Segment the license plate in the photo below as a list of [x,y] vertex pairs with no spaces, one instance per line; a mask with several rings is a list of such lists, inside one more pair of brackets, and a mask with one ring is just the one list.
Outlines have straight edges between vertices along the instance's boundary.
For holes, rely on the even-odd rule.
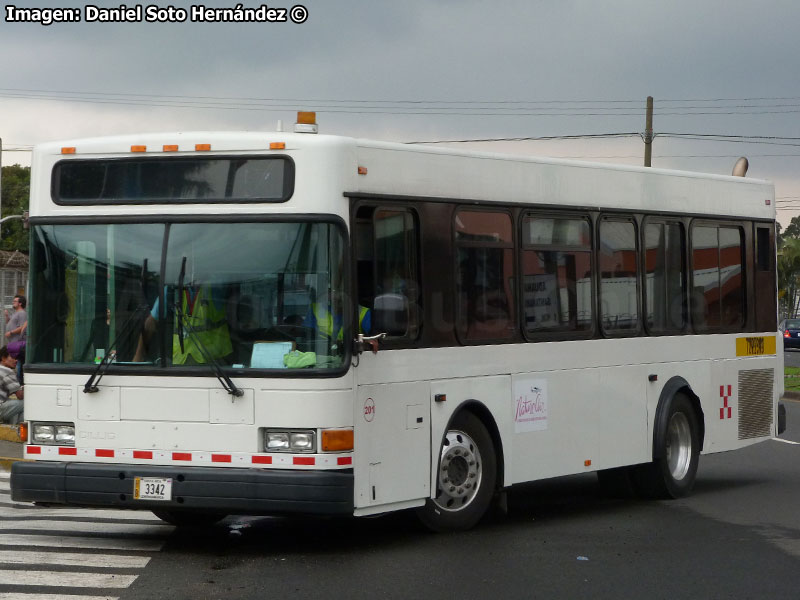
[[139,500],[146,500],[167,501],[171,500],[172,484],[172,479],[168,478],[153,478],[135,477],[134,484],[134,499]]

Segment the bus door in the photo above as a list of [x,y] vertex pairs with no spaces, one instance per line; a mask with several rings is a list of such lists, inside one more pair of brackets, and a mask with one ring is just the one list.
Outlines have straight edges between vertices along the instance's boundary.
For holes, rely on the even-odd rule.
[[418,335],[417,293],[419,289],[418,244],[418,221],[413,210],[405,206],[384,206],[365,202],[353,208],[354,269],[357,326],[365,335],[387,334],[376,354],[366,351],[355,358],[357,389],[355,408],[355,492],[356,514],[366,514],[421,504],[430,494],[431,467],[430,416],[430,383],[417,381],[403,364],[404,360],[420,351],[408,348]]

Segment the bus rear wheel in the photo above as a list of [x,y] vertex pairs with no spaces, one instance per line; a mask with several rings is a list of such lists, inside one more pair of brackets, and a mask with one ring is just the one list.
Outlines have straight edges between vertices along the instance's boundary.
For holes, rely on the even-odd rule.
[[437,471],[435,495],[416,513],[426,527],[436,532],[466,530],[474,526],[485,513],[491,503],[496,482],[496,457],[491,437],[482,422],[472,413],[463,411],[454,418],[442,441]]
[[698,424],[698,417],[690,400],[685,394],[678,393],[671,399],[665,419],[660,426],[663,430],[658,438],[659,447],[654,449],[655,458],[652,463],[637,466],[633,472],[633,482],[638,492],[643,496],[650,498],[679,498],[688,495],[694,486],[699,461],[700,443],[700,428]]
[[219,513],[200,512],[173,510],[152,510],[154,515],[163,521],[172,525],[180,527],[201,527],[210,526],[225,518],[227,515]]

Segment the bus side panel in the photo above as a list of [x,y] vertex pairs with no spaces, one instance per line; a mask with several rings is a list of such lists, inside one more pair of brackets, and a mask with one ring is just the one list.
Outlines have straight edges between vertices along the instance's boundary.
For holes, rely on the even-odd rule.
[[421,505],[430,494],[430,461],[431,449],[430,426],[430,386],[428,382],[366,385],[359,386],[354,412],[355,446],[354,464],[355,478],[354,498],[356,507],[361,515],[390,510],[389,505],[418,500]]
[[706,423],[706,439],[705,452],[716,452],[737,449],[772,436],[775,432],[775,356],[768,356],[712,361],[709,394],[703,401]]
[[513,466],[511,483],[515,483],[648,461],[647,418],[647,369],[640,366],[619,366],[617,367],[580,369],[522,374],[513,377],[513,400],[509,407],[513,434]]

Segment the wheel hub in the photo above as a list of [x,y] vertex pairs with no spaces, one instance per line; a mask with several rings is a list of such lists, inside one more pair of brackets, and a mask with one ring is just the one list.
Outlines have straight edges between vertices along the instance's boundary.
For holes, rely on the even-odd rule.
[[435,502],[441,509],[448,511],[456,511],[464,508],[471,503],[480,487],[482,470],[482,463],[480,453],[476,444],[468,435],[460,431],[449,431],[443,442],[437,481],[438,487]]
[[666,458],[668,467],[672,476],[676,480],[682,480],[687,474],[690,468],[692,457],[692,439],[690,426],[687,418],[685,414],[681,412],[676,412],[670,419],[667,432],[666,443]]

